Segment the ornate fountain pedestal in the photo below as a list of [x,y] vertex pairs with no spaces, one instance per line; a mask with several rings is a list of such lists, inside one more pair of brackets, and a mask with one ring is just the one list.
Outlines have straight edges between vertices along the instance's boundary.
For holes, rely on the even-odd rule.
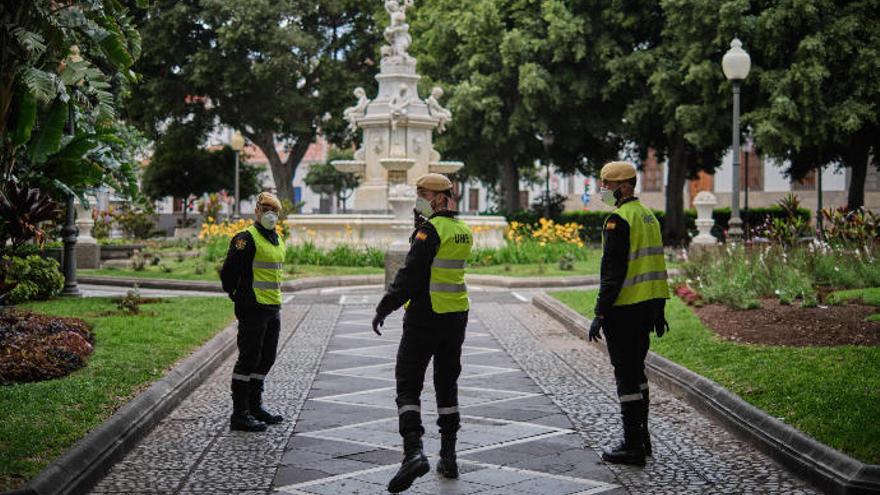
[[[424,101],[418,94],[419,76],[416,71],[416,60],[407,53],[411,40],[405,14],[413,0],[385,0],[385,7],[391,18],[390,26],[383,32],[388,45],[383,46],[379,73],[375,76],[378,83],[378,94],[371,101],[362,87],[354,90],[357,103],[343,111],[351,132],[363,131],[362,145],[350,160],[332,162],[337,170],[357,174],[362,182],[353,195],[353,213],[338,215],[292,215],[286,220],[292,231],[292,243],[311,241],[323,246],[344,242],[377,247],[386,247],[398,240],[407,240],[412,229],[412,216],[401,218],[404,208],[411,212],[415,198],[414,193],[408,206],[394,198],[405,197],[391,191],[400,186],[414,187],[416,179],[429,172],[453,174],[464,166],[463,162],[441,160],[441,156],[433,147],[433,131],[443,132],[452,118],[452,113],[438,102],[444,91],[436,86]],[[472,228],[476,245],[482,247],[499,247],[504,245],[504,235],[507,225],[503,216],[460,216]]]

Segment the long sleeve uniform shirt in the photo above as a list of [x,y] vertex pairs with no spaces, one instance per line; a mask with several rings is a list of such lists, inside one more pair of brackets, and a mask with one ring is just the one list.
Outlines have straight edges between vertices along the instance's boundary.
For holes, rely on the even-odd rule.
[[[431,322],[440,322],[447,317],[454,318],[460,313],[437,314],[432,309],[429,290],[431,273],[431,266],[441,243],[440,237],[433,225],[429,222],[425,222],[417,228],[411,239],[411,246],[403,266],[397,273],[389,288],[376,308],[376,313],[383,317],[398,309],[410,300],[405,316],[405,320],[415,319],[424,323]],[[458,212],[444,211],[433,216],[441,216],[454,217]]]
[[[244,231],[235,235],[232,239],[220,273],[222,288],[236,304],[244,308],[280,309],[280,305],[265,305],[257,302],[253,289],[253,262],[256,252],[256,245],[250,232]],[[254,223],[258,232],[276,247],[280,241],[276,231],[266,229],[258,223]]]
[[[600,288],[595,310],[597,316],[604,316],[610,311],[622,288],[628,267],[630,244],[630,226],[618,214],[611,214],[607,220],[603,232],[603,250],[600,273]],[[620,203],[621,205],[637,198],[627,198]]]

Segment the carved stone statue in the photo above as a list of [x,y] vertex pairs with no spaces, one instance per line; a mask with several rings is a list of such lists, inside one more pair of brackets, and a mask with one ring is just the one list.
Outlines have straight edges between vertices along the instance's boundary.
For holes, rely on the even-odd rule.
[[445,124],[452,120],[452,112],[441,106],[438,99],[443,96],[443,90],[439,87],[434,87],[431,92],[431,95],[426,100],[429,112],[432,116],[438,119],[438,133],[442,133],[445,132]]
[[407,51],[411,44],[412,40],[406,20],[406,9],[413,6],[413,0],[403,0],[402,6],[398,0],[385,0],[385,9],[389,13],[391,20],[390,24],[383,33],[388,45],[381,48],[381,53],[383,62],[399,63],[411,63],[415,60],[408,55]]
[[407,108],[411,102],[411,98],[407,84],[401,84],[398,93],[393,96],[388,103],[391,119],[391,124],[392,130],[396,129],[398,123],[406,120],[407,114]]
[[357,120],[365,116],[367,106],[369,105],[370,101],[366,96],[365,90],[361,87],[357,87],[353,93],[357,100],[357,102],[354,106],[346,108],[343,113],[345,119],[349,124],[349,129],[353,132],[357,132]]

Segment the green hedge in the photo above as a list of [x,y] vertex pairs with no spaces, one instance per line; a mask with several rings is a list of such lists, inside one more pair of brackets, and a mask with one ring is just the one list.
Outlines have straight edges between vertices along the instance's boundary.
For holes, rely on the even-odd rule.
[[[577,223],[582,227],[581,234],[586,242],[600,242],[602,229],[605,219],[608,215],[609,211],[570,211],[561,213],[559,218],[554,220],[561,223]],[[741,218],[753,229],[764,223],[767,217],[786,217],[785,211],[779,205],[761,208],[751,208],[746,211],[741,209]],[[716,237],[722,240],[723,234],[727,229],[732,210],[728,207],[713,209],[713,218],[716,222],[711,233]],[[521,223],[536,225],[541,215],[531,210],[521,210],[505,216],[508,222],[515,221]],[[696,209],[685,209],[686,228],[695,235],[697,231],[695,223]],[[804,208],[799,208],[798,214],[809,222],[812,213]],[[653,210],[661,225],[664,223],[665,211]]]

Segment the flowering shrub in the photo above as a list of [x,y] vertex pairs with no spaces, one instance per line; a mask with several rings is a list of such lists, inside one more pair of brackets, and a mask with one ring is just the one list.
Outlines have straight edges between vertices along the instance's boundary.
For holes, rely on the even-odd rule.
[[[848,248],[835,247],[825,242],[815,241],[807,246],[768,245],[746,249],[743,245],[728,244],[721,253],[706,253],[693,257],[682,265],[682,282],[707,302],[723,304],[741,309],[760,307],[760,298],[777,298],[781,304],[792,304],[798,300],[805,306],[815,306],[818,302],[817,287],[824,286],[839,289],[874,287],[880,285],[880,265],[877,261],[877,251],[874,247]],[[686,296],[678,295],[687,301]]]
[[484,266],[514,264],[557,263],[565,256],[567,265],[585,260],[591,251],[584,249],[584,244],[580,237],[580,227],[577,223],[558,224],[551,220],[541,218],[536,225],[514,221],[510,222],[506,233],[507,245],[497,249],[475,248],[468,263],[472,266]]
[[514,221],[510,222],[506,236],[507,240],[517,244],[529,241],[533,241],[538,243],[542,246],[555,243],[565,243],[574,245],[582,248],[584,244],[580,236],[580,226],[576,223],[572,222],[564,224],[555,223],[552,219],[540,218],[537,226],[521,223]]
[[232,205],[234,198],[229,196],[225,190],[223,190],[218,193],[212,193],[199,200],[197,204],[198,211],[206,218],[217,218],[222,210],[224,205]]

